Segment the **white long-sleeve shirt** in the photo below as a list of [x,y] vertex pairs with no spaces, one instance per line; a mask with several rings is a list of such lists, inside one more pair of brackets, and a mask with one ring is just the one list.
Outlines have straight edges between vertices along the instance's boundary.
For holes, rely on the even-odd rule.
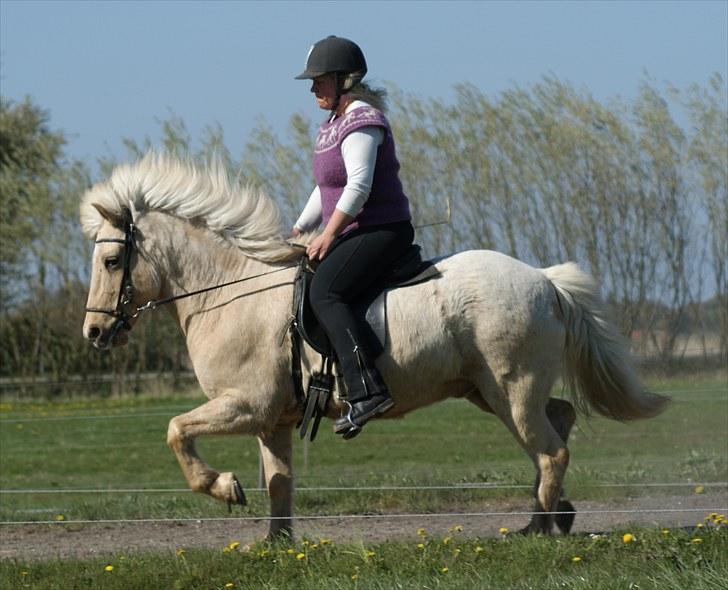
[[[347,182],[335,208],[353,217],[357,215],[370,195],[377,155],[377,150],[384,140],[384,129],[374,126],[366,126],[353,131],[345,137],[341,144],[341,150],[347,174]],[[317,185],[312,192],[302,212],[293,227],[303,232],[314,230],[322,222],[322,209],[320,189]],[[369,104],[362,101],[354,101],[346,107],[346,112]]]

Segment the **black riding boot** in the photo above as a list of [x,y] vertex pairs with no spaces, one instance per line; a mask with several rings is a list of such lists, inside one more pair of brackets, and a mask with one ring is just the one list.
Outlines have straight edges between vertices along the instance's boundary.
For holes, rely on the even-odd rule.
[[358,342],[350,330],[346,331],[352,343],[351,352],[347,350],[338,357],[347,390],[347,398],[345,402],[347,406],[347,413],[334,423],[334,433],[342,434],[345,439],[349,439],[359,434],[364,425],[371,419],[388,411],[394,404],[392,399],[381,375],[364,348]]

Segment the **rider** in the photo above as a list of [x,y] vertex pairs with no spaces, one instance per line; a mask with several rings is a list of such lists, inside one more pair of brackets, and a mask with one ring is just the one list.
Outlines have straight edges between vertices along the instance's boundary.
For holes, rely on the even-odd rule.
[[414,235],[409,204],[398,175],[399,167],[391,129],[383,113],[385,92],[361,82],[368,69],[362,50],[353,42],[342,37],[330,36],[313,44],[307,57],[305,71],[295,78],[312,80],[311,92],[315,94],[318,107],[331,112],[318,130],[313,158],[313,173],[316,185],[293,230],[294,235],[315,229],[323,221],[325,228],[307,247],[308,258],[320,261],[311,285],[311,304],[335,351],[346,388],[347,414],[335,422],[334,431],[348,439],[355,436],[368,420],[389,410],[394,404],[372,357],[364,332],[350,306],[402,256],[413,242]]

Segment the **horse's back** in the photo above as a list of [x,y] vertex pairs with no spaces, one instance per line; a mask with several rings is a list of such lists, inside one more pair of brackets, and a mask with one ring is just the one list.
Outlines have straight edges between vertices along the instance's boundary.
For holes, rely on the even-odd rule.
[[558,315],[558,305],[553,286],[542,271],[509,256],[489,250],[470,250],[435,261],[441,276],[433,281],[391,293],[389,305],[394,308],[394,320],[403,323],[402,335],[415,333],[417,338],[408,340],[416,350],[440,347],[439,357],[446,372],[462,372],[462,367],[483,358],[493,369],[499,367],[509,372],[514,364],[529,364],[524,355],[549,356],[548,362],[558,363],[563,345],[563,325]]

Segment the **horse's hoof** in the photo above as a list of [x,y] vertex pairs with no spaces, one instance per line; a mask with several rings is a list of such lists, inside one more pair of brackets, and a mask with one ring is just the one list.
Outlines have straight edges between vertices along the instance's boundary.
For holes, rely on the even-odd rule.
[[557,507],[558,514],[555,515],[555,522],[560,531],[564,534],[569,534],[574,523],[576,511],[573,505],[567,500],[560,500]]
[[233,476],[232,479],[232,490],[234,499],[228,499],[227,502],[228,512],[232,514],[232,505],[247,506],[247,500],[245,494],[241,485],[237,477]]
[[247,506],[247,499],[244,492],[242,487],[237,478],[238,477],[234,477],[232,482],[233,492],[235,496],[235,504],[242,506]]

